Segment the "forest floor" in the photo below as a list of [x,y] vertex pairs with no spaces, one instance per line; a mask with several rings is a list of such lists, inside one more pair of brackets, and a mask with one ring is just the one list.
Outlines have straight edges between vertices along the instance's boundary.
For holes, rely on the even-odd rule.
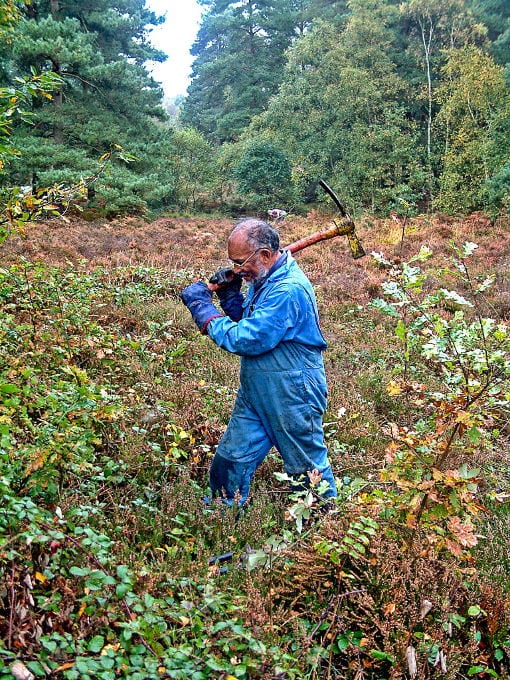
[[[327,350],[324,355],[329,392],[325,426],[326,443],[339,488],[337,511],[327,516],[317,513],[303,533],[297,519],[310,508],[287,493],[280,456],[271,451],[254,476],[248,508],[241,514],[203,506],[211,457],[231,414],[238,386],[239,357],[221,351],[198,331],[178,295],[182,287],[227,265],[226,241],[234,222],[228,218],[167,216],[148,221],[138,217],[90,221],[75,215],[26,226],[25,234],[9,238],[0,246],[3,372],[0,376],[0,446],[6,447],[0,489],[10,508],[0,529],[0,568],[7,565],[0,587],[0,677],[11,677],[9,665],[20,658],[35,676],[69,680],[192,678],[202,679],[359,678],[408,677],[410,649],[427,678],[448,662],[448,677],[510,677],[509,505],[510,491],[508,393],[503,373],[510,311],[510,217],[492,221],[479,212],[461,220],[442,216],[358,220],[357,231],[368,256],[353,260],[345,236],[324,241],[295,255],[315,287]],[[443,340],[441,321],[459,330],[460,362],[483,357],[471,374],[501,385],[491,395],[480,392],[481,407],[455,398],[456,358],[432,360],[411,345]],[[384,282],[397,282],[406,262],[423,272],[423,290],[410,289],[408,312],[397,305],[398,322],[370,303],[384,296]],[[331,225],[332,216],[315,210],[304,216],[289,216],[278,227],[283,246]],[[439,290],[452,292],[420,327],[420,299]],[[219,570],[209,559],[232,552],[250,560],[250,568]],[[397,442],[409,442],[410,465],[395,455]],[[474,348],[460,310],[471,320],[478,343]],[[441,469],[420,454],[437,448]],[[483,368],[485,357],[494,349],[490,371]],[[430,258],[413,259],[424,248],[433,252]],[[430,616],[421,613],[424,602],[434,607]],[[28,519],[18,510],[30,506]],[[417,510],[417,498],[429,499]]]

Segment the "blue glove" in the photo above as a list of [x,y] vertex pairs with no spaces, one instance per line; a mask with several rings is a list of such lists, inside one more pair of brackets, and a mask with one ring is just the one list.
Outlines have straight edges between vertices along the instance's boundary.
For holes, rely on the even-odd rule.
[[202,334],[207,334],[207,324],[214,318],[222,316],[217,309],[212,303],[212,293],[204,282],[199,281],[190,285],[181,291],[180,298],[189,310],[197,326]]
[[[221,283],[221,287],[216,292],[223,310],[232,320],[237,322],[242,318],[243,308],[242,306],[244,297],[240,291],[243,279],[240,274],[234,273],[230,270],[221,270],[211,277],[211,280],[216,279],[218,283]],[[225,272],[232,274],[227,278]]]

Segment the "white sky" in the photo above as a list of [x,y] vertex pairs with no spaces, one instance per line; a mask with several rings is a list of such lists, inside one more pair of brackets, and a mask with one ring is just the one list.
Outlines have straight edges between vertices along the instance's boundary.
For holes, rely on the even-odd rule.
[[189,52],[197,34],[202,9],[195,0],[146,0],[146,6],[157,14],[165,16],[167,21],[153,29],[150,33],[150,40],[153,45],[167,54],[168,58],[163,64],[151,64],[149,69],[154,79],[162,84],[166,96],[172,99],[178,95],[185,95],[188,86],[191,69],[192,57]]

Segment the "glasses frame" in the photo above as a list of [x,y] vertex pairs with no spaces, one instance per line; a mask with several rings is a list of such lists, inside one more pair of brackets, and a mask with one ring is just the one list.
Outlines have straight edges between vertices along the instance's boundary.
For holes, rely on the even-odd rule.
[[229,261],[232,267],[232,268],[236,268],[241,269],[258,253],[262,250],[266,249],[261,247],[252,252],[244,261],[240,263],[233,260],[229,258]]

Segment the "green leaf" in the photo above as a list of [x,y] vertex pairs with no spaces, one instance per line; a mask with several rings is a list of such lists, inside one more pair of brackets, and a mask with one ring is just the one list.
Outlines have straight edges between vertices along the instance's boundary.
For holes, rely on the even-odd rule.
[[130,583],[118,583],[115,589],[116,596],[120,598],[125,596],[131,589],[132,587]]
[[389,661],[393,664],[395,662],[395,658],[389,654],[379,650],[374,649],[370,650],[370,656],[373,658],[380,660],[385,660]]
[[11,394],[18,393],[20,392],[20,388],[16,385],[15,384],[3,383],[5,384],[0,384],[0,393],[7,394]]
[[498,678],[498,674],[494,670],[482,665],[477,665],[469,668],[467,672],[468,676],[478,675],[479,674],[487,675]]
[[104,646],[105,640],[103,636],[97,635],[91,639],[88,645],[88,651],[95,653],[99,653]]
[[73,565],[70,569],[70,573],[75,576],[87,576],[90,574],[91,570],[88,568],[81,568],[74,566]]
[[340,634],[336,639],[336,645],[338,649],[339,652],[343,652],[349,647],[350,643],[349,639],[346,635]]
[[395,329],[395,333],[398,338],[403,342],[405,343],[406,342],[407,330],[405,323],[400,319],[399,319],[396,325]]

